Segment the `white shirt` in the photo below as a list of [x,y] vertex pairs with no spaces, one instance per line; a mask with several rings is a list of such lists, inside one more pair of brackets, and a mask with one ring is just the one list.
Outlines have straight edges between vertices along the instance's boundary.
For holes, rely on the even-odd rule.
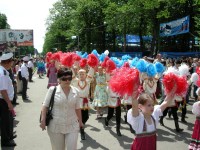
[[[56,133],[61,133],[65,134],[67,133],[79,131],[79,127],[78,118],[76,114],[75,110],[80,108],[80,104],[79,91],[74,87],[72,85],[68,96],[67,98],[66,96],[60,85],[58,85],[55,94],[54,101],[54,105],[52,111],[53,119],[51,120],[49,125],[48,128],[51,132]],[[49,105],[52,93],[53,93],[54,87],[50,87],[46,95],[45,100],[42,106],[49,107]]]
[[[129,109],[128,113],[127,114],[127,121],[132,127],[135,131],[137,135],[138,134],[143,133],[144,117],[143,113],[141,112],[138,113],[140,114],[136,117],[133,117],[132,113],[132,109]],[[152,116],[155,119],[156,127],[159,121],[159,117],[163,115],[161,109],[160,110],[160,105],[156,105],[155,107],[154,105],[154,113],[153,111]],[[150,120],[152,120],[152,124],[150,126],[146,121],[147,128],[147,132],[152,132],[156,130],[155,128],[153,119]]]
[[[9,76],[9,72],[2,66],[0,66],[0,91],[5,90],[7,91],[8,96],[11,101],[13,100],[14,94],[14,90],[13,86],[12,81]],[[0,98],[3,99],[2,95],[1,94],[0,92]]]
[[32,68],[33,70],[34,66],[34,65],[32,61],[29,61],[27,66],[29,67],[27,68]]
[[27,79],[29,78],[29,74],[27,65],[24,63],[23,63],[21,67],[21,76]]

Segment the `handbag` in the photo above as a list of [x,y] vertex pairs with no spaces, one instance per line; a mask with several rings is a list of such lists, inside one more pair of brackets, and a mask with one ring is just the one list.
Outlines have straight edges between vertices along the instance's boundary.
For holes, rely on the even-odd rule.
[[[52,93],[49,105],[46,115],[46,126],[48,126],[50,122],[51,119],[53,119],[52,112],[53,107],[54,103],[54,98],[56,90],[56,87],[55,87]],[[41,122],[41,117],[42,113],[41,111],[40,118],[40,124]]]

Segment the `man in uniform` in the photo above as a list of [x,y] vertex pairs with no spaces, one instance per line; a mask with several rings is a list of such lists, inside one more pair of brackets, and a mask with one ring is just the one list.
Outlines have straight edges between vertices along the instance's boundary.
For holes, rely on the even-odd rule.
[[28,66],[27,66],[29,59],[28,55],[27,57],[26,55],[23,59],[23,63],[21,67],[21,71],[22,81],[23,86],[22,89],[22,99],[24,100],[28,100],[27,93],[27,88],[29,77]]
[[34,65],[32,61],[34,60],[31,58],[30,59],[28,62],[28,66],[29,76],[29,82],[33,82],[32,78],[33,74]]
[[0,68],[0,106],[1,124],[1,146],[4,147],[11,147],[16,146],[16,143],[12,140],[14,139],[13,134],[14,133],[10,133],[10,129],[12,128],[11,115],[12,117],[11,113],[13,112],[13,106],[11,102],[13,99],[14,95],[14,91],[11,79],[10,79],[8,70],[12,67],[12,60],[13,54],[11,53],[6,53],[8,54],[3,54],[0,58],[1,63]]

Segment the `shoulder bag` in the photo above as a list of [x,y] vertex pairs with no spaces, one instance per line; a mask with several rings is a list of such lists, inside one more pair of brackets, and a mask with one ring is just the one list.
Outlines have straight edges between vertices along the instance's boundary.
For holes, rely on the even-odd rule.
[[[56,90],[56,87],[55,87],[51,96],[51,97],[48,109],[46,115],[46,126],[48,126],[50,122],[51,119],[53,119],[52,112],[53,107],[54,103],[54,98]],[[40,118],[40,123],[41,121],[41,117],[42,113],[41,111]]]

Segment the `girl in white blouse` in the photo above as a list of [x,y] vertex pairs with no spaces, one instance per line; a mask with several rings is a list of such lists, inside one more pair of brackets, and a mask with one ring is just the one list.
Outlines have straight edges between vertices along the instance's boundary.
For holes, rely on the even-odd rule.
[[[60,85],[58,85],[55,93],[54,100],[54,105],[52,111],[53,118],[50,122],[47,128],[48,134],[49,135],[52,147],[52,150],[73,150],[77,149],[77,145],[78,135],[80,127],[83,127],[82,119],[81,115],[80,102],[79,91],[74,87],[69,84],[71,84],[72,76],[72,71],[67,69],[61,68],[63,69],[58,70],[57,77],[59,80]],[[40,127],[44,130],[46,129],[46,123],[45,121],[47,109],[49,106],[51,96],[55,87],[51,87],[48,91],[42,108],[42,115]]]
[[158,105],[154,106],[154,102],[149,95],[148,95],[144,93],[140,95],[139,96],[137,100],[137,93],[133,94],[132,107],[133,108],[128,111],[127,117],[127,121],[132,127],[135,131],[136,133],[136,137],[132,145],[131,150],[156,150],[156,125],[157,125],[159,121],[159,117],[162,116],[162,113],[169,104],[171,99],[173,99],[174,93],[176,86],[172,89],[171,93],[167,95],[164,102],[160,105]]

